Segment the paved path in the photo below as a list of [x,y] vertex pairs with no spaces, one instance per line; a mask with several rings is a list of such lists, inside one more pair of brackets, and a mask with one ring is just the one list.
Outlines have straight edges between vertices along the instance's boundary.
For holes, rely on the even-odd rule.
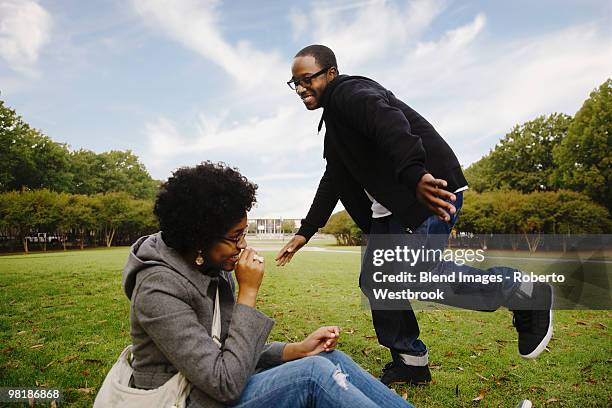
[[[569,259],[565,258],[545,257],[525,257],[503,256],[485,256],[485,259],[492,260],[518,260],[555,263],[559,262],[570,263],[580,262],[583,263],[608,264],[612,264],[612,260],[598,259],[581,259],[575,258]],[[299,251],[302,252],[316,252],[337,253],[356,254],[360,254],[362,251],[354,250],[342,250],[323,247],[311,246],[306,246]],[[254,250],[262,252],[267,251],[279,251],[283,246],[264,246],[260,247],[254,246]]]

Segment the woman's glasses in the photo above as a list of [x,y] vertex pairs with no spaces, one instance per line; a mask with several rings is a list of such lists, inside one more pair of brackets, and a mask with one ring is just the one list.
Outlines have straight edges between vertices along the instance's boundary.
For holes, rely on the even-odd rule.
[[248,230],[249,229],[244,229],[238,236],[234,237],[227,237],[223,236],[218,238],[221,240],[229,242],[237,246],[244,238],[245,240]]

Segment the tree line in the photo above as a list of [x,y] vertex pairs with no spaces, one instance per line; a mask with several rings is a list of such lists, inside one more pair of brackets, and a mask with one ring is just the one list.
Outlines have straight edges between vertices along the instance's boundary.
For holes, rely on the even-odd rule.
[[[610,215],[612,203],[610,146],[612,138],[612,79],[608,79],[597,89],[593,91],[574,117],[559,113],[543,116],[514,127],[490,152],[465,170],[470,187],[456,230],[471,233],[527,234],[558,233],[609,233],[612,229]],[[158,225],[152,213],[153,200],[161,183],[152,178],[138,158],[131,151],[114,151],[99,153],[83,149],[71,151],[67,145],[55,142],[38,130],[33,128],[0,100],[0,247],[9,248],[20,245],[26,253],[33,242],[44,250],[50,242],[65,246],[129,244],[138,236],[158,230]],[[344,210],[332,216],[321,232],[334,234],[340,245],[359,245],[362,233]]]
[[553,191],[564,189],[583,193],[597,203],[612,211],[612,156],[610,152],[612,141],[612,79],[608,79],[597,89],[593,91],[574,117],[559,113],[543,116],[514,127],[489,153],[466,169],[465,174],[473,191],[485,192],[503,188],[515,190],[524,193],[536,191]]
[[132,243],[137,237],[158,230],[158,225],[152,211],[153,201],[161,183],[151,177],[144,166],[131,151],[114,151],[99,153],[83,149],[71,151],[68,145],[54,141],[40,131],[32,127],[19,115],[0,100],[0,249],[13,251],[21,247],[26,253],[31,249],[47,250],[47,246],[59,246],[64,248]]
[[[609,150],[612,140],[612,79],[608,79],[590,94],[574,117],[561,113],[541,116],[511,129],[490,152],[464,170],[470,189],[466,192],[462,212],[455,227],[456,231],[478,234],[490,233],[524,235],[531,249],[533,243],[528,241],[543,234],[611,233],[612,229],[610,214],[612,210],[612,157]],[[333,234],[340,245],[359,245],[362,234],[345,210],[332,216],[322,232]]]
[[0,99],[0,192],[43,189],[47,189],[52,191],[86,195],[113,192],[125,192],[136,198],[153,200],[161,183],[151,177],[144,166],[131,151],[114,151],[99,153],[83,149],[71,151],[66,144],[55,142],[39,130],[32,128],[25,120]]
[[87,246],[104,246],[109,247],[114,244],[130,245],[139,236],[157,231],[160,227],[153,213],[153,200],[135,198],[125,192],[114,192],[85,195],[56,192],[44,189],[5,192],[0,194],[0,240],[5,250],[16,250],[19,244],[26,254],[34,244],[36,248],[46,252],[48,246],[60,247],[66,250],[67,246],[83,248]]

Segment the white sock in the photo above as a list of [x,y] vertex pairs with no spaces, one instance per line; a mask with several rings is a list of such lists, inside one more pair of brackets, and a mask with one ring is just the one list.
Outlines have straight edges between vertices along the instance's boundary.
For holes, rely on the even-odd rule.
[[421,356],[416,356],[405,354],[399,354],[402,359],[404,363],[404,364],[414,366],[426,366],[428,363],[428,353],[425,354]]
[[519,288],[519,290],[525,297],[530,298],[532,297],[533,289],[533,282],[522,282]]

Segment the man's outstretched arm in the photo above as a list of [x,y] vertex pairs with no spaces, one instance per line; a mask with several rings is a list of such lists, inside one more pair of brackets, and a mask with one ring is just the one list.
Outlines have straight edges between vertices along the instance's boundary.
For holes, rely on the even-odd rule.
[[327,167],[321,179],[316,193],[306,218],[302,220],[301,227],[291,240],[281,249],[277,255],[276,260],[278,266],[283,266],[289,262],[297,251],[306,244],[311,237],[322,227],[325,225],[337,203],[339,198],[338,193],[330,177],[328,168]]

